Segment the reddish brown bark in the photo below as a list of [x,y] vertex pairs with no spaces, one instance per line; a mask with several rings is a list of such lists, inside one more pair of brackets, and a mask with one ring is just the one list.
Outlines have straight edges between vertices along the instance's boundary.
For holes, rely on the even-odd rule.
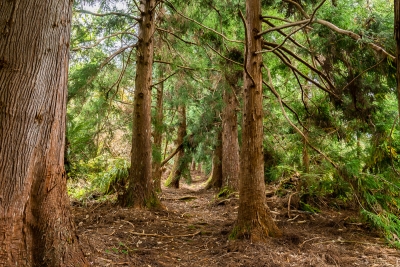
[[224,102],[224,107],[222,115],[222,156],[221,160],[222,168],[222,187],[231,190],[236,191],[238,190],[239,170],[239,152],[238,133],[237,114],[238,102],[233,88],[226,88],[224,92],[223,98]]
[[263,146],[263,128],[262,81],[261,68],[263,63],[261,54],[254,53],[261,50],[261,39],[254,36],[261,31],[261,5],[260,0],[246,0],[246,43],[244,87],[243,128],[241,153],[240,157],[241,164],[240,169],[238,221],[232,234],[241,237],[248,237],[254,240],[263,240],[268,236],[275,236],[280,235],[280,231],[273,221],[266,203],[264,177]]
[[155,0],[142,0],[140,6],[142,16],[139,22],[139,34],[137,48],[136,73],[135,84],[132,140],[131,163],[130,174],[128,178],[129,185],[124,195],[119,202],[124,206],[132,206],[136,208],[154,207],[159,206],[160,202],[155,192],[152,177],[152,168],[151,159],[152,155],[151,138],[151,95],[152,75],[154,46],[155,14]]
[[79,246],[70,209],[66,188],[66,178],[64,166],[65,127],[69,39],[72,1],[66,0],[51,1],[29,0],[0,1],[0,266],[89,266]]

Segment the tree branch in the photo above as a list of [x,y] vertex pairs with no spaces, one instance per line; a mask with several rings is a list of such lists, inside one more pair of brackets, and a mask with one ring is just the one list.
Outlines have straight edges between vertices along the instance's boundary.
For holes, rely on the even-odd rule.
[[224,35],[217,31],[204,25],[201,23],[193,19],[186,16],[178,11],[177,10],[174,6],[173,4],[166,0],[163,1],[168,4],[177,14],[186,19],[193,22],[201,27],[213,32],[220,36],[226,40],[230,42],[239,43],[243,43],[243,41],[234,40],[230,39]]
[[190,41],[187,41],[183,39],[174,33],[165,29],[159,28],[157,26],[156,30],[168,33],[168,34],[172,35],[183,42],[187,44],[189,44],[198,46],[199,45],[195,43]]
[[171,154],[161,162],[160,167],[162,167],[171,159],[180,151],[183,149],[183,143],[182,143],[174,150],[175,151]]
[[288,122],[304,139],[308,146],[321,155],[336,169],[338,170],[339,168],[340,167],[321,151],[310,143],[308,139],[304,134],[288,117],[283,105],[282,100],[279,95],[278,93],[273,86],[270,71],[267,67],[267,70],[269,79],[269,83],[270,83],[268,87],[272,90],[277,97],[279,103],[283,114],[285,118]]
[[[82,46],[71,49],[71,51],[77,51],[85,49],[90,49],[98,45],[103,41],[110,38],[120,35],[124,34],[129,35],[135,35],[133,36],[137,37],[136,35],[130,32],[124,31],[122,32],[118,32],[101,38],[97,40],[96,41],[96,42],[91,45],[87,46]],[[126,29],[128,30],[134,27],[136,24]]]
[[141,18],[139,18],[132,16],[131,15],[119,12],[101,13],[96,13],[86,10],[75,10],[75,12],[86,14],[87,14],[100,17],[114,15],[119,16],[123,16],[134,20],[139,22],[140,20],[141,22]]

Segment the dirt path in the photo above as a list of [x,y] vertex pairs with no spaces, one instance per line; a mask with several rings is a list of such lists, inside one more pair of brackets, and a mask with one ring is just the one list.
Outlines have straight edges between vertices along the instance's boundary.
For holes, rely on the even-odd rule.
[[152,212],[121,208],[107,202],[91,202],[84,206],[75,206],[74,210],[80,241],[87,256],[93,266],[141,266],[145,267],[168,266],[222,266],[226,267],[243,266],[253,267],[270,266],[313,266],[317,267],[328,266],[391,266],[400,267],[400,251],[386,247],[384,241],[357,220],[357,213],[328,211],[315,215],[291,211],[291,219],[288,218],[287,209],[277,204],[276,196],[268,200],[278,225],[285,233],[283,237],[271,239],[264,243],[252,243],[247,240],[229,240],[229,232],[232,228],[237,214],[238,201],[235,197],[222,202],[214,200],[214,192],[201,189],[204,181],[200,176],[194,176],[194,183],[189,186],[185,185],[180,189],[164,189],[161,197],[165,210]]

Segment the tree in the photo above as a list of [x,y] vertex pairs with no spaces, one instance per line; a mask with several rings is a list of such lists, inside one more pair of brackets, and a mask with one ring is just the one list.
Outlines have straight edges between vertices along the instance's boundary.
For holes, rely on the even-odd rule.
[[133,206],[137,208],[154,207],[161,205],[155,191],[152,178],[152,166],[151,162],[152,158],[151,133],[151,96],[152,76],[154,48],[155,15],[156,1],[154,0],[140,1],[141,20],[139,18],[139,33],[137,47],[136,76],[135,81],[132,139],[131,164],[128,180],[129,185],[121,201],[123,206]]
[[23,0],[19,1],[1,1],[0,6],[0,27],[1,31],[0,52],[0,207],[0,266],[89,266],[79,246],[70,210],[66,187],[66,177],[64,167],[65,126],[69,43],[71,12],[71,1],[42,1]]
[[179,126],[178,127],[177,138],[175,141],[177,147],[182,147],[177,154],[175,158],[174,164],[170,174],[168,178],[164,184],[168,187],[180,188],[179,187],[180,178],[185,177],[190,181],[190,176],[189,163],[187,153],[185,153],[185,147],[187,147],[187,144],[185,144],[185,138],[187,135],[186,111],[185,104],[178,107]]
[[237,114],[239,107],[238,92],[239,94],[238,82],[238,78],[241,75],[236,71],[231,71],[229,74],[225,72],[225,77],[229,86],[226,84],[223,94],[224,107],[222,114],[222,187],[236,191],[238,190],[239,174],[239,168],[240,164],[239,155],[238,129]]
[[244,83],[243,134],[240,158],[239,200],[238,219],[232,234],[240,236],[247,236],[254,240],[262,240],[269,236],[279,236],[281,233],[273,221],[266,203],[264,178],[263,145],[263,107],[262,74],[261,70],[262,66],[262,55],[256,52],[261,50],[261,39],[255,35],[261,31],[261,0],[246,0],[246,18],[245,22],[246,32],[246,41]]

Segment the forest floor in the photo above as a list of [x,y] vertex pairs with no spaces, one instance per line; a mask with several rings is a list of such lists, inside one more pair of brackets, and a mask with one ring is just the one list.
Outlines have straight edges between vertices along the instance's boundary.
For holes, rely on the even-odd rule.
[[253,243],[248,240],[229,240],[229,234],[237,218],[238,202],[237,195],[224,200],[214,198],[216,192],[203,190],[205,180],[203,176],[194,174],[192,185],[182,184],[182,188],[178,189],[163,188],[161,199],[165,210],[153,211],[143,211],[118,207],[110,201],[99,201],[93,200],[82,203],[74,202],[73,209],[79,238],[84,251],[92,266],[131,266],[152,267],[187,266],[196,267],[205,266],[209,267],[220,266],[232,267],[241,266],[255,267],[268,266],[313,266],[317,267],[330,266],[391,266],[400,267],[400,251],[388,247],[382,238],[361,221],[356,210],[342,210],[324,209],[319,213],[314,214],[301,212],[295,209],[288,210],[287,204],[274,194],[266,199],[275,221],[284,234],[281,238],[270,238],[264,243]]

